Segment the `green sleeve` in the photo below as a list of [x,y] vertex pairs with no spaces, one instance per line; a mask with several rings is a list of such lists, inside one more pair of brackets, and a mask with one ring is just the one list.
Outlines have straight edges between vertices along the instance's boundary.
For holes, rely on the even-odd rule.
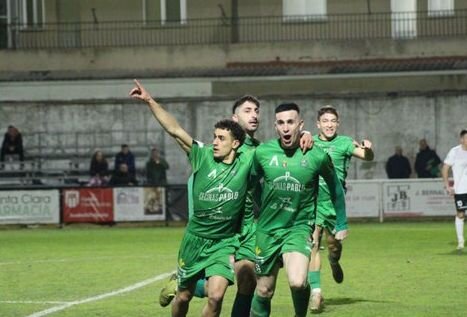
[[321,167],[321,175],[327,184],[336,213],[336,231],[340,231],[344,230],[348,228],[347,223],[346,211],[345,206],[345,196],[342,184],[339,180],[335,171],[330,157],[326,154],[322,162]]

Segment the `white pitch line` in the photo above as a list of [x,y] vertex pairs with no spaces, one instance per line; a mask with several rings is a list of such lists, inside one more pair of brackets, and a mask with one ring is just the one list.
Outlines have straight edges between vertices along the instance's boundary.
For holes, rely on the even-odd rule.
[[92,297],[87,298],[62,304],[45,310],[34,313],[26,317],[40,317],[48,315],[68,308],[74,306],[87,303],[96,301],[117,295],[124,293],[130,292],[165,278],[166,278],[175,272],[170,272],[168,273],[164,273],[154,277],[129,286],[124,288]]
[[7,300],[5,301],[0,301],[0,303],[9,304],[63,304],[68,303],[70,302],[64,301],[17,301]]

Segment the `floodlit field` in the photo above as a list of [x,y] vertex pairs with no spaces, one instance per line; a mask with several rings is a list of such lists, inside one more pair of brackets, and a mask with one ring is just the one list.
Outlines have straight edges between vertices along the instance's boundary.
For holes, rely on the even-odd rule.
[[[144,228],[95,227],[85,228],[0,230],[0,317],[36,316],[170,316],[170,308],[161,308],[156,302],[159,290],[165,281],[167,275],[175,269],[176,257],[179,242],[183,232],[183,228]],[[454,224],[450,222],[391,223],[385,224],[351,224],[351,235],[345,243],[342,263],[345,274],[344,284],[338,285],[333,282],[327,260],[323,261],[322,287],[325,300],[325,311],[320,314],[326,316],[467,316],[467,249],[462,254],[456,251]],[[272,317],[293,316],[292,304],[284,275],[280,273],[280,279],[272,305]],[[227,292],[222,316],[229,316],[235,290],[232,286]],[[194,299],[191,304],[189,316],[199,316],[204,300]]]

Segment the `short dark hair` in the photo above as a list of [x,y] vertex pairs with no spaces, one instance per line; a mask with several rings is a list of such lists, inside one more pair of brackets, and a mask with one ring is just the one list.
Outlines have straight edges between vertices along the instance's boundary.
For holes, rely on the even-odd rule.
[[289,103],[283,103],[279,105],[275,108],[275,112],[276,114],[282,112],[286,111],[293,110],[297,111],[297,113],[301,113],[300,112],[299,106],[295,103],[291,102]]
[[334,107],[330,105],[326,105],[318,110],[317,116],[317,120],[319,121],[321,116],[327,113],[330,113],[335,115],[338,120],[339,116],[337,111]]
[[127,147],[128,148],[129,147],[128,144],[121,144],[121,148],[123,148]]
[[260,103],[259,100],[255,97],[251,95],[244,95],[244,96],[236,100],[233,105],[232,110],[232,114],[235,114],[236,109],[244,103],[248,101],[254,103],[258,108],[260,107]]
[[466,133],[467,135],[467,129],[462,129],[460,133],[460,134],[461,139]]
[[217,129],[221,129],[230,131],[230,132],[236,141],[237,139],[240,143],[240,146],[244,143],[246,135],[245,132],[241,126],[237,123],[232,120],[228,119],[224,119],[224,120],[219,121],[213,126]]

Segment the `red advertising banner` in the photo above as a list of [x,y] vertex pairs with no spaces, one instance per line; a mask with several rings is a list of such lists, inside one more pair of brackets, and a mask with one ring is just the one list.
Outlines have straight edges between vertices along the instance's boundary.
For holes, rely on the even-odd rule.
[[113,193],[112,188],[80,188],[78,189],[67,189],[63,190],[63,221],[67,223],[78,222],[85,222],[100,223],[113,222],[114,218],[113,209]]

